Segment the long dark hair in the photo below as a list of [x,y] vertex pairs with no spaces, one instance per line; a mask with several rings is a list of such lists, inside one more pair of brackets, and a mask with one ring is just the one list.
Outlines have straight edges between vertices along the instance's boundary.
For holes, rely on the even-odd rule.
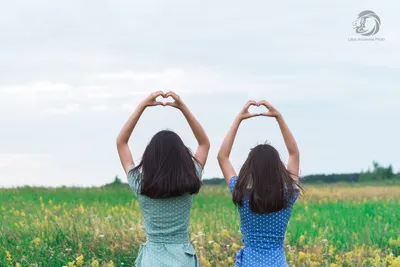
[[292,175],[287,169],[281,160],[278,152],[275,148],[268,144],[263,144],[255,147],[250,151],[247,159],[241,169],[233,193],[233,201],[235,205],[242,206],[244,198],[248,197],[250,202],[250,207],[253,212],[258,213],[270,213],[279,211],[288,207],[288,201],[294,197],[295,191],[302,188],[297,180],[293,179]]
[[141,162],[133,171],[141,171],[140,180],[138,181],[140,193],[151,198],[165,198],[184,195],[185,193],[194,194],[198,193],[202,185],[200,178],[197,174],[195,164],[196,160],[189,148],[186,147],[180,137],[174,132],[168,130],[164,130],[155,134],[145,149]]

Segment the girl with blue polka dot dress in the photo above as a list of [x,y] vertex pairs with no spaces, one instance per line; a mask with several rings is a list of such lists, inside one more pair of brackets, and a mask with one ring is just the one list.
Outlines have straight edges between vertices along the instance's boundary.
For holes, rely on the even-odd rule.
[[[298,180],[299,166],[299,151],[295,140],[281,114],[270,104],[266,101],[257,102],[249,101],[237,116],[231,128],[225,138],[218,154],[218,160],[225,179],[230,189],[234,204],[238,206],[240,218],[240,227],[243,238],[244,248],[237,253],[235,267],[263,267],[270,266],[279,267],[287,266],[284,248],[284,236],[293,206],[300,192],[301,187]],[[276,149],[268,144],[259,145],[252,148],[238,175],[238,177],[229,159],[230,154],[239,126],[243,120],[259,116],[275,118],[279,126],[289,153],[289,158],[287,168],[283,163]],[[269,112],[257,114],[250,114],[248,110],[252,106],[265,106]]]
[[[201,179],[202,171],[207,159],[210,146],[209,140],[202,127],[178,95],[173,92],[166,93],[159,91],[152,94],[140,103],[121,131],[117,139],[117,147],[121,162],[128,178],[129,184],[137,196],[138,202],[142,212],[147,239],[145,244],[141,244],[136,261],[136,267],[199,267],[199,262],[194,249],[189,240],[189,222],[190,210],[192,205],[193,195],[198,193],[202,184]],[[186,147],[180,137],[172,131],[161,131],[155,135],[145,149],[141,162],[136,166],[127,143],[141,115],[145,109],[153,106],[174,107],[182,112],[193,132],[198,144],[195,155]],[[164,103],[157,101],[156,97],[173,98],[174,102]]]

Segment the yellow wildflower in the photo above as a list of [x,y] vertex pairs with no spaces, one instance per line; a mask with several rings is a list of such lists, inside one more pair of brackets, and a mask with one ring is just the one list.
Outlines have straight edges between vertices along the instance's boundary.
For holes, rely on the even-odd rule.
[[394,258],[394,255],[392,254],[387,255],[384,259],[384,263],[390,264],[389,265],[389,267],[392,262]]
[[84,258],[83,255],[81,255],[77,257],[76,260],[76,265],[78,266],[82,266],[84,262]]
[[240,246],[238,244],[234,243],[232,245],[232,249],[235,250],[241,249],[240,248]]
[[222,232],[222,236],[226,238],[227,237],[229,237],[229,233],[228,230],[224,229]]
[[98,261],[94,259],[93,259],[91,263],[91,267],[99,267],[100,265]]
[[6,250],[6,260],[10,262],[12,262],[12,258],[10,252]]
[[302,235],[299,237],[299,244],[302,245],[304,243],[305,237],[306,236]]
[[200,265],[203,266],[211,266],[211,265],[208,261],[204,256],[200,256]]
[[307,260],[308,259],[308,255],[305,253],[301,251],[298,253],[298,259],[299,263],[305,263]]
[[396,240],[397,239],[390,238],[389,241],[389,245],[395,247],[396,246],[400,246],[400,241],[399,243],[400,239]]
[[213,249],[215,253],[216,253],[220,252],[220,248],[221,246],[217,243],[214,242],[213,245]]
[[40,238],[36,238],[32,240],[31,243],[34,243],[36,245],[41,242],[41,239]]
[[396,257],[398,258],[393,259],[392,263],[391,261],[391,266],[396,267],[400,267],[400,256]]

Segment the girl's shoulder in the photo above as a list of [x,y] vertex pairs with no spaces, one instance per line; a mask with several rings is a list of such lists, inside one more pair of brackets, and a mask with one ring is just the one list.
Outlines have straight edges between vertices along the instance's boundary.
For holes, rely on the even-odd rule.
[[194,159],[195,170],[196,168],[196,173],[200,180],[201,178],[202,180],[203,168],[201,164],[195,160]]
[[139,190],[138,190],[140,183],[140,181],[142,174],[139,170],[135,168],[135,165],[133,165],[129,168],[127,178],[128,178],[128,182],[130,186],[134,191],[137,194]]
[[290,189],[292,191],[291,194],[289,193],[287,187],[286,190],[286,195],[290,196],[288,200],[289,204],[290,205],[292,206],[296,201],[298,198],[300,194],[300,189],[296,186],[295,186]]
[[236,183],[238,179],[238,177],[236,176],[234,176],[230,179],[229,184],[230,193],[233,193],[234,188]]

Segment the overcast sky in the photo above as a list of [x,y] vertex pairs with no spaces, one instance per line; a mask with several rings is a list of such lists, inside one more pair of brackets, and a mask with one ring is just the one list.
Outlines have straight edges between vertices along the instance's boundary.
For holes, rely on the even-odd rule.
[[[204,174],[206,178],[222,176],[216,160],[216,154],[224,136],[237,113],[248,100],[268,100],[281,111],[299,144],[302,174],[344,172],[355,172],[368,168],[373,160],[393,165],[396,172],[400,170],[399,144],[400,84],[400,37],[398,12],[400,5],[399,1],[319,1],[315,0],[295,1],[186,1],[182,0],[158,1],[77,1],[23,0],[2,2],[0,15],[0,186],[35,185],[100,185],[111,181],[115,175],[123,176],[114,141],[124,123],[138,103],[153,90],[175,90],[185,101],[208,133],[212,146]],[[194,151],[196,142],[182,115],[176,109],[156,107],[146,110],[132,136],[130,144],[135,161],[139,161],[147,143],[158,130],[167,128],[175,130]],[[238,171],[252,146],[268,141],[280,151],[285,162],[287,155],[277,124],[269,118],[256,118],[242,123],[232,154],[232,161]],[[360,12],[367,9],[375,11],[383,22],[377,36],[386,40],[373,42],[364,41],[352,42],[347,39],[360,37],[351,26]]]

